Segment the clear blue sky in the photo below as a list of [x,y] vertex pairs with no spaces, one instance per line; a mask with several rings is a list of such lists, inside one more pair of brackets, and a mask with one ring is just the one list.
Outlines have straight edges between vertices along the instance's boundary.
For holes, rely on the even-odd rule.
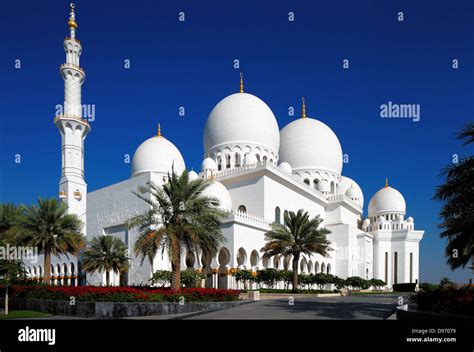
[[[306,97],[308,114],[323,121],[335,131],[351,161],[344,165],[343,174],[355,179],[363,189],[367,205],[370,198],[384,183],[385,178],[406,197],[407,215],[415,217],[415,227],[426,231],[421,247],[421,281],[438,282],[444,275],[462,283],[472,276],[468,270],[450,271],[443,256],[444,240],[439,239],[438,214],[441,205],[432,200],[442,167],[450,163],[453,154],[472,155],[473,151],[454,139],[454,133],[474,117],[474,1],[248,1],[161,1],[141,0],[89,1],[81,0],[76,3],[79,40],[84,44],[81,64],[88,74],[83,89],[83,103],[96,105],[96,118],[86,142],[86,178],[91,191],[130,177],[130,165],[124,162],[124,154],[132,154],[141,142],[156,133],[156,122],[161,122],[164,135],[179,147],[189,168],[199,169],[203,155],[202,136],[207,114],[220,99],[238,90],[238,70],[233,69],[233,59],[239,59],[245,76],[246,91],[262,98],[273,109],[281,128],[294,119],[288,115],[288,106],[299,108],[301,95]],[[54,106],[63,102],[63,83],[57,67],[66,60],[61,41],[67,35],[68,1],[40,1],[4,1],[0,15],[0,71],[2,120],[0,148],[0,201],[31,204],[38,197],[57,197],[60,172],[60,135],[53,123]],[[417,123],[407,119],[381,119],[379,106],[387,102],[421,104],[421,120]],[[131,59],[131,70],[123,69],[124,59]],[[350,70],[342,69],[342,59],[349,59]],[[177,21],[179,11],[185,11],[185,23]],[[14,59],[21,59],[22,69],[14,69]],[[178,106],[185,106],[186,116],[178,116]],[[459,59],[459,70],[452,69],[452,59]],[[295,12],[295,22],[288,22],[289,11]],[[404,22],[397,21],[398,11],[404,12]],[[21,164],[15,164],[15,154],[21,154]]]

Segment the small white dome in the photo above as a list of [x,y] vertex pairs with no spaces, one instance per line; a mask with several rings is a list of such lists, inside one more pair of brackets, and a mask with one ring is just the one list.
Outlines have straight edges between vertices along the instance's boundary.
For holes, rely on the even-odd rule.
[[202,170],[205,171],[203,170],[217,171],[217,165],[215,161],[211,158],[210,157],[206,157],[203,161],[201,167]]
[[352,186],[350,187],[349,187],[345,193],[345,195],[351,199],[359,199],[358,196],[356,189]]
[[407,222],[411,223],[414,222],[413,216],[412,218],[411,216],[407,218]]
[[387,186],[378,191],[372,198],[369,203],[368,212],[370,217],[388,213],[400,213],[405,214],[406,208],[406,204],[403,195],[397,190],[391,187]]
[[230,193],[224,185],[216,180],[212,180],[210,184],[202,193],[203,196],[213,197],[218,199],[220,203],[219,208],[223,210],[230,211],[232,208],[232,201]]
[[319,182],[318,181],[317,188],[320,192],[330,192],[330,184],[328,180],[324,179]]
[[343,157],[341,145],[335,133],[327,125],[320,121],[310,118],[299,118],[283,128],[280,133],[280,143],[279,158],[288,162],[292,165],[294,171],[305,170],[320,170],[333,172],[339,175],[341,174],[343,163]]
[[254,153],[249,153],[245,155],[244,161],[244,165],[248,166],[252,166],[257,164],[258,161]]
[[365,227],[369,226],[371,222],[370,223],[370,219],[366,218],[363,222],[363,227]]
[[339,186],[339,194],[346,194],[347,196],[346,192],[351,188],[354,190],[350,192],[355,192],[356,198],[358,198],[359,203],[362,208],[364,204],[364,196],[362,191],[359,185],[353,180],[352,179],[345,176],[341,176],[341,180]]
[[176,174],[180,175],[185,169],[185,162],[180,152],[176,146],[164,137],[160,136],[155,136],[144,141],[136,150],[132,160],[132,177],[148,172],[155,172],[165,174],[171,173],[173,165]]
[[292,169],[291,165],[287,162],[282,162],[278,167],[281,171],[285,173],[290,174],[292,173]]
[[188,173],[188,177],[189,181],[193,181],[199,178],[199,175],[193,170]]
[[247,93],[235,93],[223,99],[213,108],[208,117],[204,132],[204,147],[206,152],[217,146],[228,144],[230,143],[243,146],[250,144],[258,145],[263,149],[267,149],[277,155],[279,147],[280,139],[279,129],[277,121],[273,113],[266,103],[257,97]]

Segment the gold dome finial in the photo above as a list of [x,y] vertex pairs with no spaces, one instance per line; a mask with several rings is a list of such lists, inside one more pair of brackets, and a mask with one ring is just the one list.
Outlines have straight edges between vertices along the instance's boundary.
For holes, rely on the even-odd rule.
[[157,128],[158,126],[157,135],[159,137],[163,136],[161,134],[161,126],[159,122]]
[[75,5],[74,3],[70,3],[70,17],[68,23],[68,25],[70,28],[77,29],[77,24],[75,20]]
[[302,109],[301,118],[306,118],[306,116],[307,118],[306,113],[305,99],[303,96],[302,98]]
[[388,185],[388,178],[386,178],[385,187],[386,188],[390,187]]
[[241,71],[240,76],[240,93],[243,93],[244,91],[243,73]]

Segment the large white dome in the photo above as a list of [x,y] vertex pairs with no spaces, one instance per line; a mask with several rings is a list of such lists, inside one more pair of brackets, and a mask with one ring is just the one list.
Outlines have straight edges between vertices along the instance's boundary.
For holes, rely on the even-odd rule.
[[155,136],[143,142],[136,150],[132,162],[132,177],[147,172],[154,172],[166,174],[171,171],[173,164],[175,173],[180,174],[185,170],[185,162],[180,152],[176,146],[164,137],[160,136]]
[[368,210],[369,217],[374,217],[379,215],[383,215],[389,213],[400,213],[405,214],[406,208],[406,204],[403,195],[397,190],[391,187],[387,186],[378,191],[371,199],[369,203]]
[[219,208],[223,210],[230,211],[232,208],[232,200],[229,192],[225,186],[221,183],[215,180],[213,180],[209,186],[201,193],[204,196],[217,198],[219,200],[220,204]]
[[332,172],[338,175],[342,173],[343,160],[342,149],[338,139],[334,132],[325,124],[320,121],[306,117],[295,120],[283,128],[280,133],[280,140],[279,159],[290,163],[294,171],[305,170],[322,170]]
[[262,150],[267,149],[276,156],[278,152],[280,136],[277,121],[273,113],[266,103],[257,97],[247,93],[235,93],[221,100],[213,109],[209,115],[204,132],[204,148],[207,153],[213,148],[229,144],[259,146]]

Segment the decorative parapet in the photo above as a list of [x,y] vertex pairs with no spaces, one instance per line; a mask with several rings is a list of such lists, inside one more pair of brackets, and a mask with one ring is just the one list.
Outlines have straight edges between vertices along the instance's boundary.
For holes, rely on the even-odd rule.
[[330,202],[342,202],[340,201],[346,202],[352,205],[358,209],[362,209],[361,208],[360,204],[354,201],[345,195],[331,195],[327,197],[329,203]]
[[227,217],[224,221],[225,222],[229,222],[231,221],[248,223],[249,224],[259,228],[269,229],[269,226],[273,221],[254,215],[233,210],[231,210],[230,212],[229,210]]
[[291,174],[283,172],[276,166],[269,162],[260,161],[255,165],[247,165],[235,168],[218,171],[215,175],[217,179],[222,178],[229,176],[244,174],[250,170],[260,171],[258,170],[271,170],[275,174],[295,184],[299,187],[303,188],[319,198],[326,199],[328,198],[321,192],[313,188],[302,181],[296,178]]

